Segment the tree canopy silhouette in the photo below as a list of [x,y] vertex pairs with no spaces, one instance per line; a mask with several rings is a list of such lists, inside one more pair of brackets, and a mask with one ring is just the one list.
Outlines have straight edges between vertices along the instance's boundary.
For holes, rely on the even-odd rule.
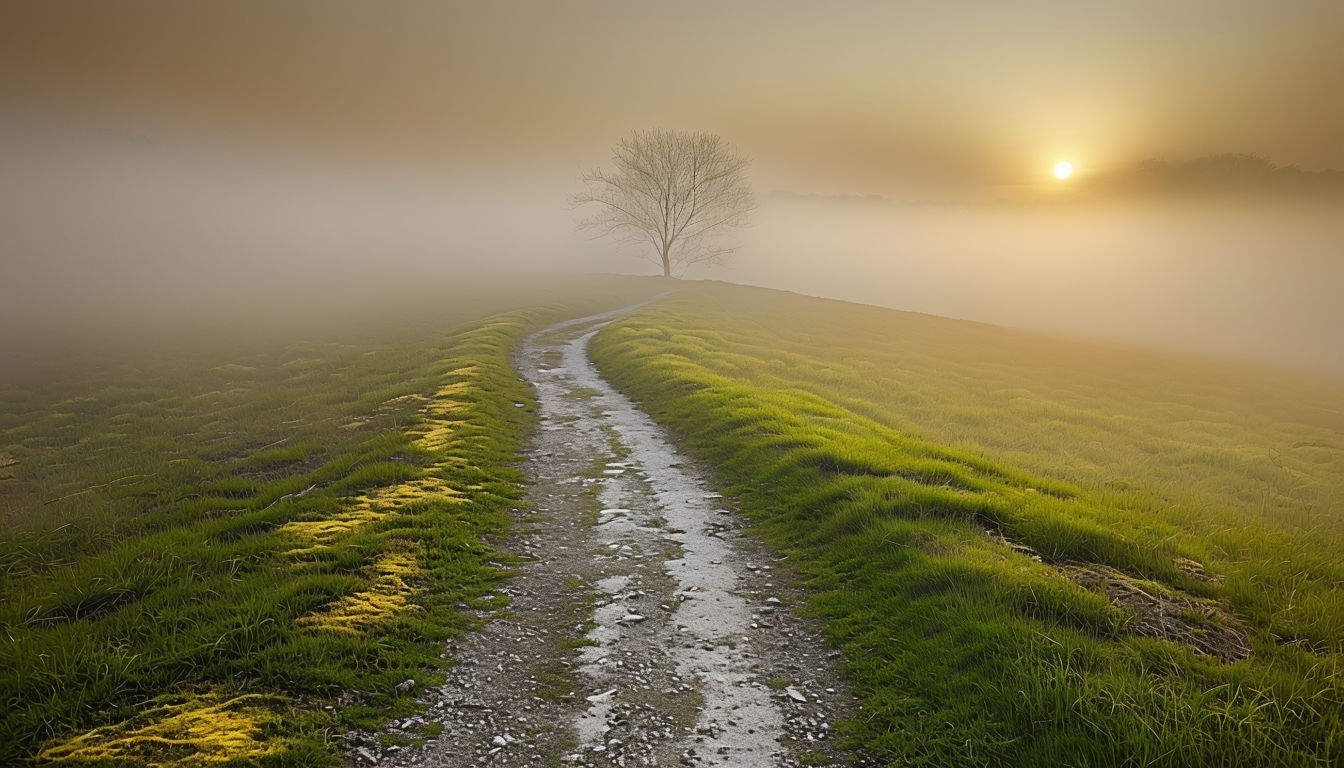
[[634,243],[650,243],[655,251],[644,255],[661,266],[664,277],[691,265],[719,263],[735,250],[724,238],[729,230],[746,226],[757,205],[744,173],[750,161],[736,154],[719,136],[700,132],[651,130],[634,132],[617,144],[612,154],[613,170],[597,169],[583,175],[586,190],[573,196],[576,207],[596,202],[598,210],[581,224],[603,235],[615,235]]

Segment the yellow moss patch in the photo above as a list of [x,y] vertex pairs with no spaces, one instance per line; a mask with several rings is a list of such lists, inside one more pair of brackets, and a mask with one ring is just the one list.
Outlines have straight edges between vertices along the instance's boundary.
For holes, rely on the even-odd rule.
[[385,400],[376,411],[379,413],[385,412],[409,403],[420,404],[429,402],[429,399],[422,395],[418,394],[409,394]]
[[465,503],[466,499],[462,492],[452,487],[443,479],[435,476],[427,476],[392,486],[381,487],[357,497],[352,508],[333,517],[323,520],[289,522],[280,529],[289,532],[307,545],[289,550],[288,555],[300,555],[331,546],[339,539],[373,523],[384,520],[412,503],[427,501],[450,503]]
[[99,762],[131,766],[174,766],[185,768],[218,764],[240,759],[254,759],[278,753],[288,742],[265,736],[268,726],[281,721],[282,700],[277,697],[247,695],[226,699],[218,693],[161,696],[155,704],[132,719],[116,725],[104,727],[46,747],[37,756],[37,762],[75,764]]
[[457,400],[438,402],[426,407],[423,412],[427,423],[423,425],[415,432],[424,432],[438,426],[448,426],[448,417],[452,416],[467,410],[467,405]]
[[428,423],[424,427],[411,431],[418,436],[414,443],[425,450],[434,451],[440,450],[448,446],[452,441],[455,429],[466,422],[460,421],[439,420]]
[[371,503],[389,506],[397,510],[412,502],[428,500],[455,503],[465,503],[466,499],[461,491],[450,486],[447,481],[435,476],[429,476],[388,488],[372,497]]
[[[465,379],[444,386],[438,389],[433,396],[433,400],[452,400],[454,396],[469,392],[476,388],[476,384],[469,379]],[[454,371],[454,375],[459,374],[461,369]]]
[[287,554],[296,555],[304,554],[331,546],[335,541],[371,523],[384,519],[389,516],[391,510],[377,509],[367,501],[367,497],[361,496],[354,508],[328,519],[311,521],[298,521],[287,523],[280,529],[291,534],[308,545],[290,550]]
[[[431,474],[396,485],[377,488],[357,497],[350,509],[326,520],[290,522],[281,528],[297,537],[304,545],[288,551],[290,556],[300,556],[331,546],[340,539],[368,525],[385,519],[411,504],[420,502],[465,503],[467,498],[463,490],[452,487],[446,480],[431,473],[438,470],[464,466],[465,462],[458,456],[443,455],[454,442],[456,429],[467,422],[445,418],[466,408],[467,404],[455,398],[476,388],[476,384],[467,378],[441,387],[430,399],[420,395],[408,395],[387,400],[379,410],[409,402],[426,403],[422,410],[423,421],[410,431],[417,446],[439,456],[428,468]],[[481,370],[473,365],[449,371],[448,376],[469,376]],[[369,422],[364,417],[342,427],[353,428]]]
[[368,590],[345,596],[315,613],[300,617],[296,622],[299,626],[312,629],[358,634],[391,621],[402,611],[415,607],[408,601],[421,590],[408,582],[424,574],[417,557],[411,552],[392,552],[377,558],[373,567],[376,577]]
[[475,391],[479,387],[470,377],[480,371],[479,367],[473,365],[451,371],[448,375],[467,377],[462,380],[444,386],[437,390],[424,410],[425,421],[411,432],[418,436],[416,444],[427,450],[438,451],[451,444],[455,429],[467,422],[448,418],[467,410],[468,404],[460,401],[460,396]]

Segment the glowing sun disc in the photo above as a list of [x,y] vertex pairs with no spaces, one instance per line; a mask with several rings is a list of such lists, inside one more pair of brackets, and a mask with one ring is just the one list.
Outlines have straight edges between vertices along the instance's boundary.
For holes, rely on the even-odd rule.
[[1067,161],[1061,161],[1054,166],[1054,176],[1058,179],[1062,180],[1067,178],[1073,173],[1073,166]]

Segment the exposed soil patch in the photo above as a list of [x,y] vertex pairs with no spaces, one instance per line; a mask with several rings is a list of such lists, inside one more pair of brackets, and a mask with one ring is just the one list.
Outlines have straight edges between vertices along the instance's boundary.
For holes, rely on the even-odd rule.
[[525,510],[517,511],[517,534],[507,547],[527,562],[503,592],[512,602],[507,610],[491,617],[485,629],[452,644],[445,653],[458,660],[445,686],[425,693],[426,715],[405,720],[383,734],[354,737],[352,765],[794,766],[866,764],[862,757],[839,749],[832,732],[838,719],[852,717],[857,703],[834,669],[839,655],[823,647],[812,627],[790,611],[800,597],[776,575],[776,564],[758,542],[741,536],[739,518],[688,461],[677,454],[654,423],[602,380],[586,358],[586,343],[616,313],[562,324],[528,339],[516,360],[519,370],[537,387],[541,423],[524,467],[531,481]]
[[[1095,563],[1066,562],[1051,565],[1080,586],[1104,593],[1112,606],[1129,614],[1133,619],[1125,625],[1125,631],[1139,636],[1156,638],[1187,645],[1198,652],[1228,663],[1249,658],[1251,650],[1240,620],[1213,600],[1182,594],[1156,583],[1139,580],[1115,568]],[[1201,581],[1217,583],[1221,578],[1207,573],[1202,565],[1186,558],[1177,558],[1174,565],[1183,572]],[[985,529],[985,536],[1037,561],[1042,559],[1033,548],[1005,538],[999,530]]]
[[1084,587],[1104,591],[1111,605],[1129,612],[1134,618],[1126,629],[1136,635],[1162,639],[1187,645],[1199,652],[1227,663],[1249,658],[1251,651],[1239,621],[1211,600],[1176,594],[1158,584],[1142,583],[1113,568],[1097,564],[1073,565],[1059,566],[1065,574]]

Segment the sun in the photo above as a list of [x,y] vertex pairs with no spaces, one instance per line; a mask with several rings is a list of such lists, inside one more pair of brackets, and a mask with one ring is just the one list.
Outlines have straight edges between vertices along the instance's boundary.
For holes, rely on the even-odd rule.
[[1073,173],[1073,167],[1071,163],[1067,161],[1059,161],[1054,167],[1054,175],[1057,179],[1062,180],[1066,179]]

